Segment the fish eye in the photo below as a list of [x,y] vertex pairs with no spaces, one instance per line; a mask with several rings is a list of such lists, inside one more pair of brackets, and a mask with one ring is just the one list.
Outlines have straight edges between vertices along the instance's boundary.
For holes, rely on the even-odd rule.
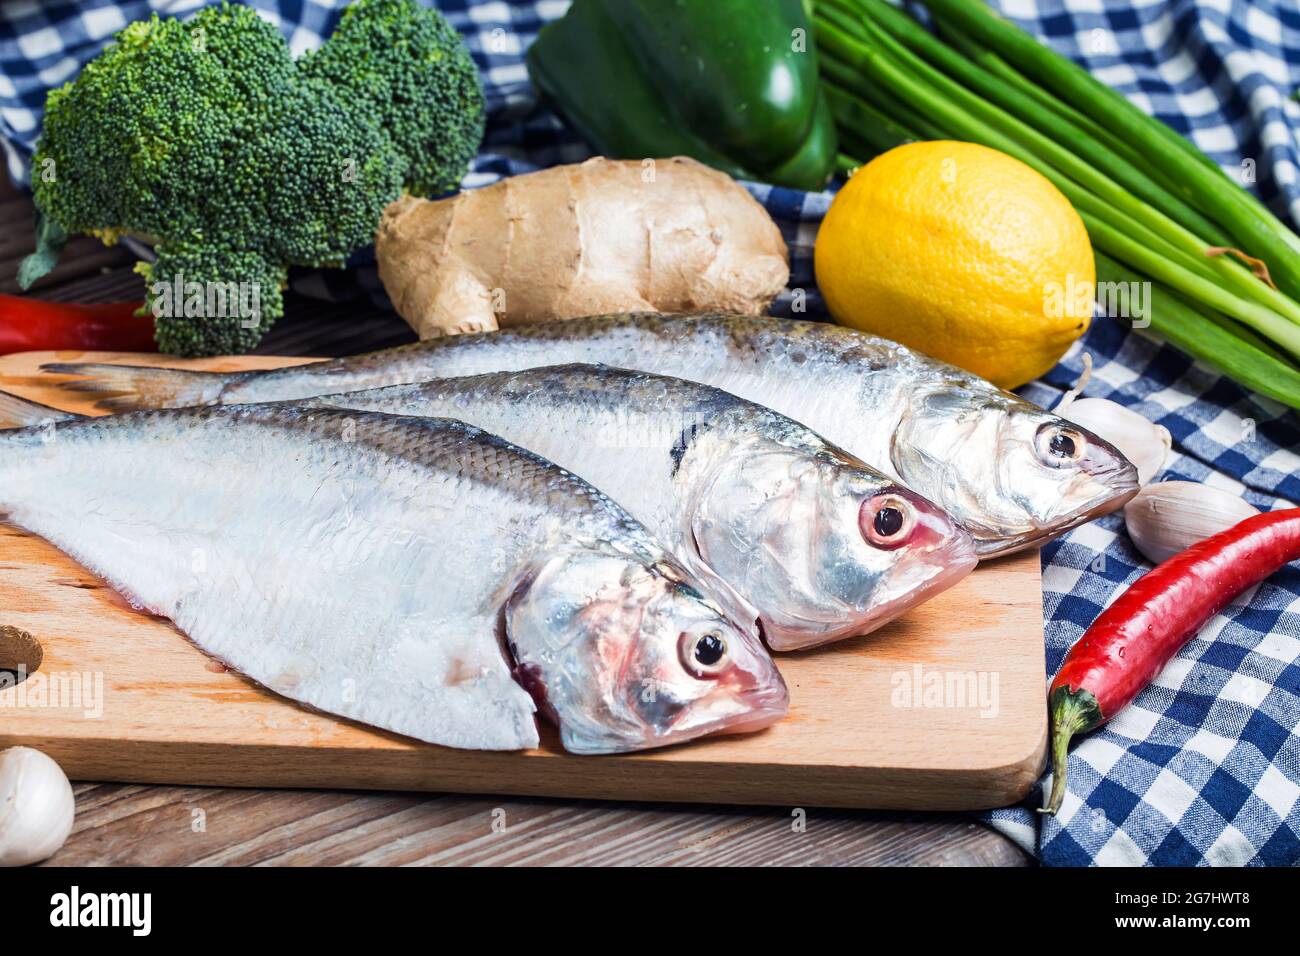
[[864,538],[874,546],[887,549],[900,547],[908,541],[916,525],[916,515],[911,505],[897,494],[886,493],[864,500],[859,516],[859,523]]
[[889,537],[898,533],[902,527],[905,519],[901,510],[892,506],[886,506],[877,511],[873,524],[874,531],[881,537]]
[[1087,442],[1083,434],[1073,429],[1061,426],[1049,425],[1040,429],[1036,437],[1036,446],[1039,457],[1047,464],[1057,467],[1073,464],[1082,458],[1087,447]]
[[704,633],[682,633],[680,640],[680,650],[683,665],[696,677],[705,678],[717,675],[724,669],[728,662],[728,651],[726,642],[722,634],[715,630],[711,630]]
[[1075,441],[1067,434],[1063,433],[1059,433],[1053,436],[1049,444],[1050,451],[1055,455],[1062,457],[1074,457],[1076,452]]

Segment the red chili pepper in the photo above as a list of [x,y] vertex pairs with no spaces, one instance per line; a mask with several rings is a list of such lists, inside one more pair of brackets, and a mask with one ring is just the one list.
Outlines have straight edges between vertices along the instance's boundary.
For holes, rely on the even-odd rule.
[[103,304],[76,304],[43,301],[20,296],[0,295],[0,355],[24,351],[65,350],[102,350],[136,352],[157,352],[152,316],[135,314],[144,304],[138,301]]
[[1053,723],[1052,748],[1054,774],[1050,796],[1042,812],[1055,814],[1064,800],[1068,744],[1075,734],[1091,731],[1115,715],[1135,697],[1199,629],[1234,598],[1300,556],[1300,511],[1299,507],[1256,515],[1171,557],[1138,580],[1095,620],[1069,653],[1051,685],[1048,699]]

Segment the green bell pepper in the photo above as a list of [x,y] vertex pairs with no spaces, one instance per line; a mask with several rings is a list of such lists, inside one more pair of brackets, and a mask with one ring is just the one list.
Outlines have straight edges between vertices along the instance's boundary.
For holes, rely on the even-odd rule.
[[809,190],[821,189],[834,169],[837,147],[833,114],[818,81],[812,34],[801,0],[576,0],[562,19],[543,28],[526,56],[531,79],[593,147],[613,159],[689,155],[733,176]]

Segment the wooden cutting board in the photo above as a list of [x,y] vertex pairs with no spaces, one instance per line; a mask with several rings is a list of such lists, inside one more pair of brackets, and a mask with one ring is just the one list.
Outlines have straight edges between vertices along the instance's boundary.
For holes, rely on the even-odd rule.
[[[1047,729],[1039,556],[1033,552],[984,565],[961,584],[872,635],[778,659],[793,701],[787,719],[757,734],[709,739],[654,752],[603,758],[567,756],[546,728],[541,749],[524,753],[468,752],[431,746],[308,710],[275,695],[210,660],[167,621],[134,611],[101,581],[41,540],[0,524],[0,624],[29,632],[40,645],[41,662],[25,683],[0,691],[0,747],[28,744],[55,756],[73,779],[228,786],[379,788],[648,800],[871,808],[972,809],[1007,805],[1027,793],[1043,767]],[[61,378],[36,372],[46,361],[105,361],[228,370],[292,364],[304,359],[250,357],[185,362],[116,353],[24,353],[0,358],[0,389],[73,411],[94,412],[87,397],[55,387]],[[0,630],[0,668],[37,656]]]

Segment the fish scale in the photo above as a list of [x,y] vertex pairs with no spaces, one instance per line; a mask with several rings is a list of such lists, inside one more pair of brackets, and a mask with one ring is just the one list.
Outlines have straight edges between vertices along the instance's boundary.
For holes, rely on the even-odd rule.
[[[759,618],[769,645],[778,650],[799,649],[869,632],[962,578],[976,563],[970,537],[939,510],[790,419],[718,389],[680,379],[620,369],[576,364],[435,380],[301,400],[307,404],[459,419],[525,446],[577,474],[621,502],[739,619]],[[873,542],[862,529],[863,514],[883,506],[906,512],[908,524],[895,541]]]
[[[378,352],[281,369],[234,373],[212,373],[88,364],[53,364],[48,370],[88,377],[64,387],[108,394],[101,405],[109,409],[283,400],[441,378],[578,362],[623,367],[701,382],[766,406],[813,429],[824,438],[941,507],[973,534],[981,558],[1037,545],[1097,515],[1118,509],[1137,492],[1136,469],[1112,446],[1099,437],[973,375],[888,341],[825,323],[748,316],[631,314],[598,316],[425,341]],[[1072,453],[1052,451],[1052,437],[1070,436]]]
[[[770,647],[776,650],[800,649],[870,632],[964,577],[976,564],[972,538],[939,509],[787,417],[708,385],[671,377],[600,366],[573,364],[434,380],[299,400],[300,404],[462,420],[528,448],[584,478],[626,506],[738,620],[759,620]],[[0,392],[0,422],[38,423],[61,413]],[[895,522],[887,535],[873,529],[881,513]]]
[[[685,571],[632,519],[594,488],[536,456],[464,423],[329,409],[249,406],[138,413],[0,433],[0,510],[10,523],[45,537],[147,609],[172,619],[199,647],[276,692],[324,711],[439,744],[488,749],[536,747],[535,701],[515,676],[524,669],[545,698],[567,748],[580,753],[618,752],[675,742],[735,725],[759,727],[785,713],[786,689],[760,642],[694,589]],[[681,704],[670,721],[636,704],[646,681],[661,681]],[[694,673],[688,655],[705,635],[720,636],[728,654],[708,675]]]

